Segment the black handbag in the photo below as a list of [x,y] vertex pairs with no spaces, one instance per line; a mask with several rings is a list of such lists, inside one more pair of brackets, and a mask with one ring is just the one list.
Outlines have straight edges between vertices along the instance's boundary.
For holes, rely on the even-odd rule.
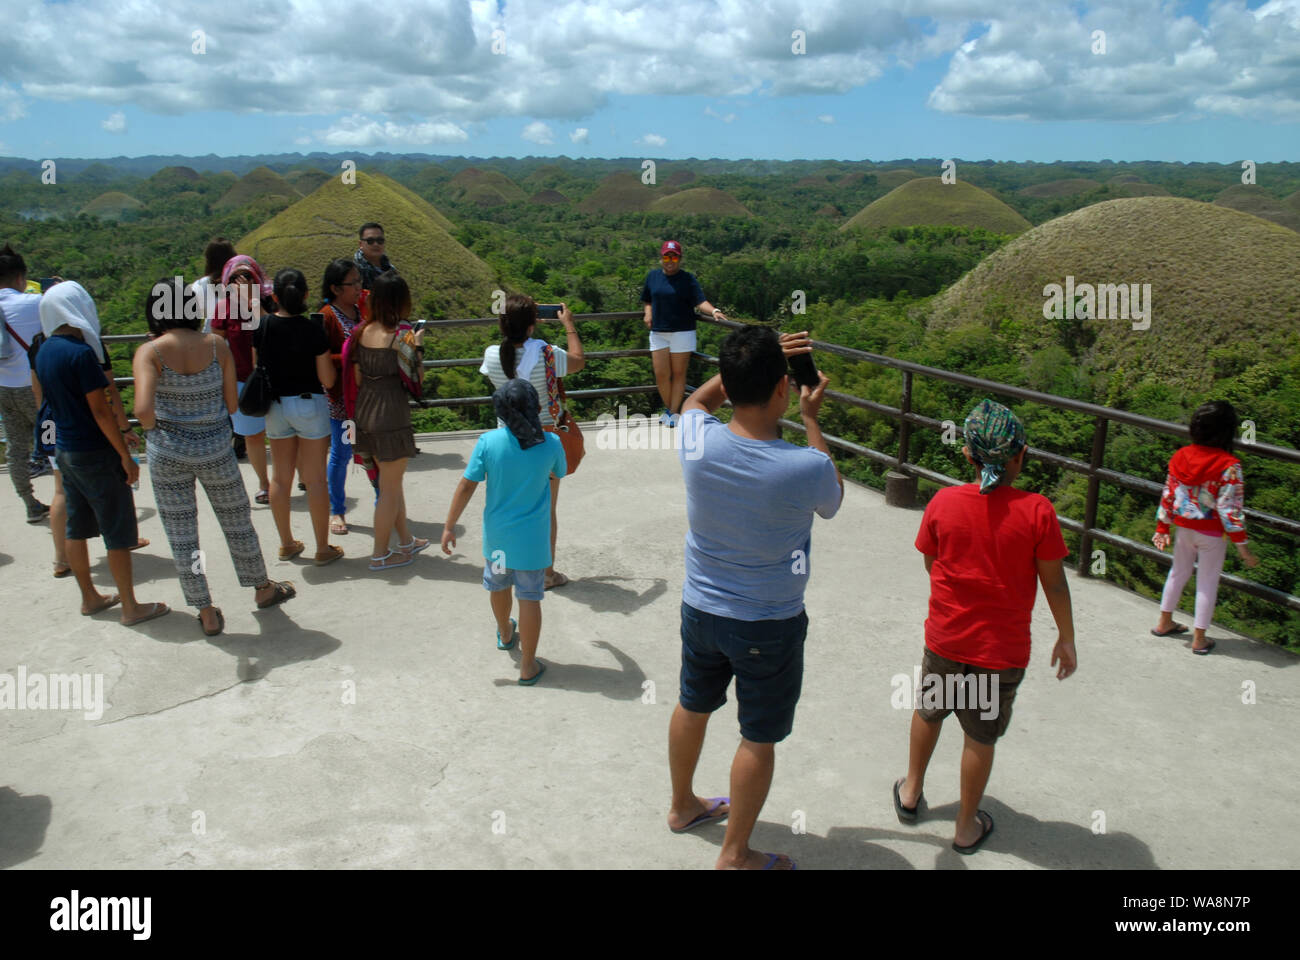
[[249,378],[239,396],[238,407],[239,411],[248,417],[259,418],[264,417],[276,398],[273,392],[270,376],[264,364],[264,351],[265,331],[268,324],[264,322],[261,329],[263,344],[254,343],[258,350],[258,360],[256,368]]

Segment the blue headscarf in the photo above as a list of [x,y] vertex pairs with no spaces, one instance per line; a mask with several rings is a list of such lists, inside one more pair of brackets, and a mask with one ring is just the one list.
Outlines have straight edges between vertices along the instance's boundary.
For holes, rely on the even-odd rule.
[[980,494],[988,494],[1001,483],[1005,464],[1016,456],[1026,445],[1026,437],[1023,425],[1013,412],[1001,404],[985,399],[967,417],[964,426],[964,436],[972,456],[981,467]]

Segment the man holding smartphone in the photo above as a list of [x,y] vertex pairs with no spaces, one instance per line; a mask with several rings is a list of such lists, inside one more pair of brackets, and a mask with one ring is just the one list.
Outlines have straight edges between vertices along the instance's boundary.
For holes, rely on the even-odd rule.
[[[687,500],[688,525],[681,618],[682,659],[679,701],[670,723],[668,751],[673,794],[667,824],[676,833],[730,818],[715,866],[720,869],[794,869],[793,861],[781,854],[756,852],[749,847],[751,833],[768,794],[774,767],[774,745],[790,735],[803,676],[803,649],[808,626],[803,599],[808,580],[813,516],[834,517],[842,501],[843,485],[817,421],[828,379],[820,374],[816,389],[800,388],[799,407],[807,432],[808,448],[783,441],[780,424],[791,398],[787,359],[812,350],[806,332],[778,335],[768,327],[748,326],[730,333],[719,350],[720,373],[695,391],[683,406],[681,460]],[[694,793],[693,780],[710,715],[726,702],[726,690],[734,675],[742,739],[731,768],[732,797],[702,798]],[[733,406],[732,419],[725,425],[714,414],[728,398]]]
[[0,344],[0,416],[4,421],[6,436],[6,459],[15,492],[24,503],[28,524],[39,523],[50,515],[50,508],[35,498],[28,463],[31,455],[37,416],[37,405],[31,383],[31,370],[27,358],[28,349],[33,339],[41,330],[39,308],[41,297],[27,292],[27,268],[23,257],[6,244],[0,251],[0,322],[3,326]]

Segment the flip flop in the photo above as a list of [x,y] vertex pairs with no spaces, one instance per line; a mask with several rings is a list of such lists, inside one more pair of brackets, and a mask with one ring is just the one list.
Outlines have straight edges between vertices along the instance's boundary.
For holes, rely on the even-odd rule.
[[82,613],[83,616],[92,616],[110,608],[118,604],[121,598],[118,594],[112,594],[104,604],[88,612],[84,611]]
[[1216,641],[1211,640],[1204,648],[1197,648],[1194,646],[1191,648],[1193,653],[1199,655],[1207,655],[1214,649],[1217,644]]
[[160,602],[150,603],[151,612],[143,616],[141,616],[129,621],[121,621],[124,626],[132,627],[162,616],[170,612],[170,608],[164,603]]
[[289,581],[269,581],[275,590],[272,596],[269,600],[257,603],[257,609],[266,609],[284,602],[296,596],[296,590],[293,583]]
[[263,489],[257,492],[254,498],[255,502],[262,505],[269,505],[269,494],[267,490]]
[[907,778],[902,778],[893,785],[893,799],[895,811],[899,821],[906,824],[913,824],[917,822],[919,817],[919,809],[924,800],[923,792],[918,798],[915,806],[908,808],[901,803],[900,788]]
[[570,579],[562,573],[557,572],[552,579],[550,578],[545,582],[544,589],[549,590],[557,587],[561,587],[569,583]]
[[54,578],[65,578],[73,574],[70,565],[56,563],[54,572],[53,573]]
[[[764,856],[768,858],[766,864],[760,869],[765,870],[771,870],[783,855],[771,853],[764,853]],[[787,857],[786,859],[790,859],[790,870],[797,870],[797,864],[791,859]]]
[[223,632],[225,623],[222,611],[218,608],[214,608],[217,619],[217,629],[211,632],[207,627],[203,625],[201,614],[196,616],[202,630],[206,636],[214,636],[219,635]]
[[511,627],[511,638],[509,642],[503,645],[499,629],[497,631],[497,649],[502,650],[509,650],[514,648],[515,644],[515,631],[517,624],[515,620],[511,617],[510,621]]
[[1152,635],[1159,637],[1164,637],[1182,634],[1188,632],[1188,628],[1182,624],[1175,624],[1170,629],[1162,633],[1153,628],[1150,631]]
[[994,830],[993,818],[985,810],[977,810],[976,817],[985,828],[980,838],[970,845],[964,846],[959,845],[954,841],[951,847],[959,853],[965,855],[973,854],[979,849]]
[[292,541],[291,547],[287,550],[282,546],[279,551],[279,560],[284,561],[291,560],[301,554],[305,549],[305,544],[301,541]]
[[539,668],[536,674],[527,679],[520,678],[517,684],[522,685],[531,686],[536,684],[546,670],[546,665],[538,659],[537,663]]
[[344,551],[335,545],[329,545],[330,555],[323,558],[317,557],[313,559],[314,566],[322,567],[344,557]]
[[337,521],[332,521],[330,525],[330,534],[338,536],[347,535],[349,531],[346,521],[341,520]]
[[719,814],[714,813],[725,803],[729,809],[730,797],[715,797],[708,800],[706,810],[687,824],[679,828],[669,828],[674,833],[685,833],[703,824],[727,820],[730,810]]
[[138,538],[137,543],[133,546],[128,548],[128,550],[133,551],[149,546],[150,542],[147,538]]

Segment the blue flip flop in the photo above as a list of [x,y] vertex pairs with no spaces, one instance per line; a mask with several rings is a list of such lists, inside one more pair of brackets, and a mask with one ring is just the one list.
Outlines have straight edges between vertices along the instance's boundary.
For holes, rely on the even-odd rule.
[[713,822],[721,822],[728,817],[730,811],[720,814],[715,813],[722,804],[730,805],[730,797],[709,798],[706,810],[684,826],[679,828],[669,828],[675,833],[685,833],[703,824]]
[[527,679],[520,678],[517,684],[529,686],[535,685],[542,676],[546,669],[545,665],[541,660],[537,660],[538,670],[533,676]]
[[509,643],[503,643],[498,628],[497,635],[497,649],[502,650],[509,650],[514,648],[515,644],[515,630],[517,626],[516,622],[513,618],[510,620],[511,628],[511,638]]
[[[764,856],[768,858],[762,870],[772,870],[782,855],[771,853],[765,853]],[[791,859],[791,870],[797,870],[797,863]]]

